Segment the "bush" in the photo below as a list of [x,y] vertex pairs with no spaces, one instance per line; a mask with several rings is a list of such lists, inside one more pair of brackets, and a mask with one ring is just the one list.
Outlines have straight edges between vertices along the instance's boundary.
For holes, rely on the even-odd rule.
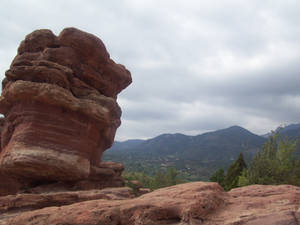
[[275,134],[273,134],[263,146],[260,152],[257,153],[251,162],[247,171],[240,176],[238,182],[239,186],[243,186],[251,184],[287,184],[296,185],[300,186],[300,161],[296,158],[295,153],[297,150],[297,140],[292,141],[287,138],[281,138],[278,133]]
[[238,187],[239,178],[242,174],[243,171],[246,170],[246,164],[244,160],[243,155],[241,152],[237,160],[231,164],[228,170],[227,171],[226,175],[224,174],[224,170],[222,169],[217,170],[215,174],[210,178],[210,181],[214,182],[218,182],[224,189],[228,191],[233,188]]
[[168,168],[168,170],[166,171],[159,170],[156,174],[155,176],[151,176],[144,174],[146,173],[136,172],[124,173],[123,176],[125,179],[129,187],[133,186],[130,181],[135,180],[139,181],[143,187],[148,188],[152,190],[160,188],[174,185],[185,182],[185,180],[179,177],[179,174],[177,170],[173,168]]

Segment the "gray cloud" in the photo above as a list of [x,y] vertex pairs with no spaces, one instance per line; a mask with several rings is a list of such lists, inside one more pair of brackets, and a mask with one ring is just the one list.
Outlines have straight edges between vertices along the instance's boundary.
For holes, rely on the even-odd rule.
[[296,0],[251,1],[221,0],[205,1],[191,0],[183,1],[175,0],[157,1],[140,0],[110,1],[102,2],[94,0],[82,1],[22,1],[13,0],[4,2],[0,10],[0,28],[2,32],[0,39],[0,71],[2,78],[16,52],[17,46],[25,35],[36,29],[48,28],[57,33],[65,27],[74,26],[98,36],[102,39],[114,60],[125,65],[131,71],[134,83],[120,94],[119,103],[123,109],[122,124],[117,133],[117,139],[152,137],[164,132],[194,134],[222,128],[233,125],[240,125],[257,133],[265,133],[281,124],[299,122],[300,98],[300,68],[299,64],[300,56],[300,20],[299,16],[300,2]]

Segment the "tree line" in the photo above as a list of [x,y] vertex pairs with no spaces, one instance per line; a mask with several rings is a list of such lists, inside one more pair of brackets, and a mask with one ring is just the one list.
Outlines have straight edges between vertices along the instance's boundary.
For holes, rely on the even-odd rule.
[[233,188],[254,184],[274,185],[283,184],[288,184],[300,186],[300,160],[296,157],[295,153],[297,150],[297,144],[299,140],[291,140],[286,137],[281,137],[279,132],[272,134],[264,144],[261,149],[250,162],[248,167],[241,152],[237,160],[230,165],[226,173],[223,169],[218,169],[210,179],[210,181],[217,182],[226,190],[228,191]]
[[134,186],[131,181],[135,180],[139,182],[143,187],[153,190],[174,185],[186,182],[185,179],[180,176],[178,171],[175,169],[171,167],[166,170],[158,170],[158,172],[153,176],[147,175],[143,172],[127,172],[123,173],[123,176],[125,180],[127,185],[134,188]]

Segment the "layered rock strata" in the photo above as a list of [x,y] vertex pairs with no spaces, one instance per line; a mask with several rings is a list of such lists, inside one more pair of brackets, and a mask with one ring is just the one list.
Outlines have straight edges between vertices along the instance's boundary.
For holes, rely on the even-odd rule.
[[300,223],[300,188],[288,185],[271,186],[256,185],[234,189],[226,193],[217,183],[194,182],[163,188],[141,196],[135,199],[129,189],[124,188],[114,189],[106,189],[98,191],[85,191],[68,193],[29,194],[14,196],[0,197],[0,225],[25,224],[29,225],[50,224],[56,225],[63,224],[86,225],[86,224],[95,225],[99,224],[104,225],[218,225],[296,225]]
[[[17,55],[14,59],[2,82],[3,90],[0,99],[0,111],[4,116],[1,122],[0,174],[8,175],[12,178],[34,182],[51,181],[76,182],[86,179],[94,181],[93,174],[102,174],[97,170],[103,170],[99,164],[103,151],[112,145],[116,130],[120,124],[121,110],[116,101],[118,93],[128,86],[131,82],[131,74],[123,65],[117,64],[111,59],[102,41],[94,35],[72,28],[66,28],[57,37],[49,30],[38,30],[26,36],[19,46]],[[117,175],[112,168],[113,173]]]

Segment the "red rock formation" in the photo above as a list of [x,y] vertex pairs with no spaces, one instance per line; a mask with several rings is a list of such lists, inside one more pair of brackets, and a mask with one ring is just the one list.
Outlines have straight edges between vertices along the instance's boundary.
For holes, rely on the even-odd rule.
[[0,198],[0,214],[4,213],[8,214],[12,211],[26,211],[48,207],[55,206],[69,205],[80,202],[99,199],[112,200],[122,200],[134,198],[133,192],[131,188],[125,187],[121,187],[117,188],[110,188],[98,190],[80,191],[53,192],[51,191],[37,194],[35,193],[25,193],[17,195],[8,195]]
[[[255,185],[236,189],[226,192],[216,183],[194,182],[168,187],[134,198],[133,192],[129,187],[102,189],[106,187],[123,186],[124,182],[121,176],[123,165],[111,162],[100,162],[101,153],[112,144],[116,130],[120,123],[121,111],[116,101],[117,94],[131,82],[130,73],[121,65],[115,64],[110,58],[101,40],[92,35],[73,28],[67,28],[57,38],[50,30],[38,30],[27,36],[18,49],[18,53],[6,75],[3,84],[3,90],[0,100],[0,111],[5,117],[0,119],[1,142],[0,155],[0,197],[0,215],[0,225],[24,224],[29,225],[50,224],[54,225],[65,224],[84,225],[88,224],[115,225],[233,225],[241,224],[254,225],[285,225],[300,224],[300,188],[288,185],[274,186]],[[138,182],[133,182],[137,188],[141,186]]]
[[77,181],[90,178],[91,168],[99,167],[102,152],[112,145],[116,130],[120,124],[121,111],[116,101],[117,94],[131,83],[131,76],[129,71],[123,66],[112,61],[102,41],[97,37],[74,28],[66,28],[56,37],[50,30],[38,30],[26,36],[25,40],[20,45],[17,55],[13,61],[10,68],[6,73],[6,77],[3,81],[3,90],[0,99],[0,111],[5,117],[1,124],[1,139],[0,172],[21,179],[33,181]]
[[[51,224],[55,225],[62,224],[66,224],[83,225],[87,224],[116,225],[120,224],[125,225],[239,225],[295,225],[299,224],[300,218],[300,188],[288,185],[272,186],[255,185],[231,190],[230,192],[225,192],[218,184],[214,183],[195,182],[178,185],[157,190],[133,199],[126,189],[121,189],[123,194],[116,197],[109,197],[101,191],[94,192],[56,193],[51,193],[40,195],[30,195],[26,194],[15,196],[0,197],[0,225],[26,224],[28,225]],[[110,196],[114,196],[115,189],[110,190]],[[73,203],[75,198],[78,198],[78,203]],[[57,207],[47,207],[47,200],[48,198],[48,205]],[[120,193],[120,189],[118,189],[117,193]],[[98,200],[90,200],[94,198]],[[37,210],[32,209],[42,208]]]
[[86,179],[75,183],[73,189],[78,190],[100,189],[108,187],[120,187],[124,186],[125,183],[123,178],[121,175],[124,169],[124,167],[122,164],[113,162],[101,162],[99,166],[92,166],[90,172],[89,177]]
[[300,224],[300,187],[296,187],[291,185],[254,185],[245,187],[233,189],[228,193],[229,195],[226,201],[226,204],[213,214],[207,218],[207,224],[211,225],[218,224],[236,224],[259,225],[296,225]]
[[0,196],[3,196],[17,193],[20,189],[22,186],[22,182],[21,184],[18,180],[11,177],[7,175],[3,174],[0,173]]

